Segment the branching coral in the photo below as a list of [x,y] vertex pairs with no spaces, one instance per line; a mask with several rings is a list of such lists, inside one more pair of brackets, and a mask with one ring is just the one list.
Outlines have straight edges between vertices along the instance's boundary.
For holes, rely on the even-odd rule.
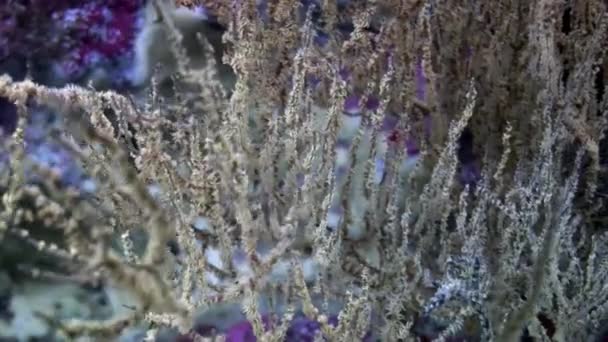
[[[53,88],[31,82],[0,78],[0,94],[19,115],[18,125],[1,122],[13,136],[4,143],[11,162],[7,164],[0,225],[0,238],[29,244],[37,254],[54,257],[54,268],[37,261],[24,267],[37,277],[89,278],[131,291],[139,300],[127,316],[103,321],[64,321],[42,315],[66,335],[118,336],[125,327],[142,323],[152,336],[161,327],[176,328],[184,339],[221,335],[233,341],[313,340],[315,333],[329,341],[445,339],[516,341],[523,335],[545,341],[588,340],[598,335],[607,305],[604,228],[592,219],[602,215],[601,177],[605,167],[600,148],[606,127],[606,103],[602,79],[606,56],[599,42],[606,38],[606,18],[559,1],[501,1],[491,7],[480,1],[388,1],[303,1],[299,8],[289,1],[236,1],[207,7],[225,27],[221,59],[236,73],[236,83],[228,92],[218,73],[217,43],[189,38],[189,46],[183,46],[185,29],[174,21],[176,8],[158,0],[149,14],[165,20],[147,22],[161,32],[177,72],[167,84],[166,73],[151,77],[149,64],[139,83],[150,83],[148,94],[119,94],[72,86]],[[58,157],[57,150],[38,151],[32,146],[59,146],[82,173],[87,175],[86,184],[54,181],[53,166],[38,157],[37,152]],[[32,144],[28,131],[36,127],[36,109],[43,106],[64,122],[45,131],[44,143]],[[146,62],[163,60],[147,55],[156,49],[137,51]],[[233,323],[226,316],[234,308],[241,313]],[[49,222],[35,231],[31,222]],[[599,2],[592,2],[598,11],[608,10]]]

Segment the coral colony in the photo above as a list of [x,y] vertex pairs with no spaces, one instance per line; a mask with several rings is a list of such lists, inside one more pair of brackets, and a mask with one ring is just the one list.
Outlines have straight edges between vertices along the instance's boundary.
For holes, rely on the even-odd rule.
[[494,1],[372,0],[177,0],[6,0],[0,5],[0,340],[5,341],[515,341],[605,341],[608,337],[608,209],[607,100],[605,92],[607,74],[608,4],[604,1],[498,0]]

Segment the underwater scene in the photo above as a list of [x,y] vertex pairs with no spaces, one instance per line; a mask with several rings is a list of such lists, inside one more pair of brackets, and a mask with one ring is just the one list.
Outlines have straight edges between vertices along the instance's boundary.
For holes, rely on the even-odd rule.
[[449,342],[608,342],[608,1],[599,0],[0,0],[0,342],[144,342],[251,342],[376,341]]

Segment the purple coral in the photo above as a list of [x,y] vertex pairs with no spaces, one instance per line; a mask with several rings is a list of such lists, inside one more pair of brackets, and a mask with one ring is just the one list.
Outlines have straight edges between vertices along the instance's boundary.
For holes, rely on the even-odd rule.
[[366,109],[370,111],[374,111],[378,109],[380,106],[380,99],[374,96],[370,96],[367,100],[365,106]]
[[53,12],[64,10],[71,6],[77,5],[80,1],[74,0],[57,0],[53,1],[43,0],[18,0],[14,1],[2,1],[0,5],[0,60],[10,55],[30,56],[34,53],[47,50],[46,53],[51,53],[59,48],[56,36],[51,35],[53,23],[50,19]]
[[[312,342],[315,340],[315,336],[320,333],[321,328],[321,324],[302,315],[299,315],[292,320],[286,333],[284,341],[293,342]],[[238,323],[230,328],[226,335],[226,342],[256,342],[257,340],[253,332],[253,329],[251,325],[248,321],[244,321]],[[268,315],[263,315],[263,321],[265,329],[271,329],[272,323]],[[338,325],[338,316],[331,316],[328,320],[328,324],[333,327]],[[367,332],[361,341],[368,342],[372,342],[372,337],[371,332]]]
[[355,95],[350,95],[345,99],[344,104],[344,108],[343,113],[348,116],[358,116],[361,114],[361,110],[362,110],[360,102],[361,102],[361,98],[359,96]]
[[[299,316],[292,321],[290,326],[286,334],[285,341],[304,342],[312,342],[315,340],[315,336],[320,333],[321,325],[319,322],[309,319],[303,316]],[[331,316],[328,321],[328,324],[333,327],[337,326],[338,322],[338,318],[335,316]]]
[[[234,325],[227,331],[226,336],[226,342],[256,342],[257,339],[253,331],[253,327],[249,321],[243,321]],[[262,315],[262,321],[265,330],[271,329],[274,322],[271,316],[267,315]]]
[[117,60],[131,52],[136,32],[137,14],[142,5],[142,0],[125,0],[121,1],[96,1],[87,3],[79,7],[75,7],[53,13],[53,19],[57,21],[60,30],[70,33],[72,40],[71,48],[58,60],[57,67],[68,78],[74,78],[79,76],[84,72],[102,63],[108,63]]
[[226,342],[253,342],[257,341],[253,331],[252,325],[247,321],[241,322],[237,324],[230,328],[226,335]]
[[72,0],[54,1],[32,0],[16,0],[0,6],[0,51],[0,62],[5,58],[20,56],[37,62],[44,61],[52,67],[52,74],[40,77],[60,78],[66,81],[75,81],[90,71],[101,66],[108,68],[120,64],[122,59],[129,56],[137,29],[137,20],[144,1],[140,0],[92,0],[83,2]]

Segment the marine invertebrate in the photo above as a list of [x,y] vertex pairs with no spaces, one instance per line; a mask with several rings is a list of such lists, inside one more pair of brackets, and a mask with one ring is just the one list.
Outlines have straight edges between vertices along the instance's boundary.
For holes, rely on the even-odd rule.
[[[601,47],[608,25],[605,17],[576,9],[576,35],[561,34],[563,22],[551,18],[567,7],[565,3],[506,1],[495,7],[479,2],[383,1],[311,2],[299,9],[284,1],[207,3],[224,27],[222,61],[230,65],[237,79],[227,95],[218,75],[218,61],[208,49],[192,55],[178,43],[185,30],[171,22],[177,10],[168,3],[155,0],[162,21],[151,23],[174,50],[161,50],[175,65],[176,75],[160,74],[157,83],[147,62],[141,83],[149,86],[148,92],[118,94],[76,86],[53,88],[27,80],[0,79],[0,95],[17,108],[23,123],[36,123],[38,106],[44,106],[63,119],[61,134],[41,134],[38,141],[53,138],[97,185],[87,197],[52,182],[52,163],[31,169],[40,181],[30,185],[19,171],[9,173],[3,188],[0,234],[2,241],[23,241],[35,255],[52,256],[61,263],[22,265],[28,275],[76,281],[85,276],[131,293],[137,302],[121,315],[100,321],[64,321],[42,316],[56,328],[56,335],[116,337],[125,326],[139,325],[152,337],[169,328],[182,338],[215,337],[264,340],[307,339],[318,333],[327,340],[442,338],[512,341],[525,334],[540,339],[587,340],[597,334],[606,312],[605,228],[588,218],[603,212],[589,201],[603,202],[596,186],[602,171],[598,150],[606,129],[605,100],[599,89],[597,59],[606,59]],[[17,128],[7,146],[17,167],[36,159],[36,149],[28,149],[28,131]],[[55,239],[33,233],[32,222],[47,221]],[[186,12],[198,29],[203,17]],[[149,46],[137,52],[154,62]],[[575,42],[582,48],[570,54]],[[607,9],[597,0],[596,9]]]
[[124,69],[129,66],[136,32],[139,26],[138,21],[143,0],[111,1],[89,1],[84,3],[76,1],[63,1],[47,2],[39,1],[27,2],[18,0],[5,2],[0,8],[0,12],[5,19],[0,27],[3,32],[4,41],[0,43],[0,61],[15,58],[20,59],[20,63],[29,63],[31,75],[41,82],[57,85],[83,80],[93,81],[99,87],[114,87],[122,85],[119,79]]

